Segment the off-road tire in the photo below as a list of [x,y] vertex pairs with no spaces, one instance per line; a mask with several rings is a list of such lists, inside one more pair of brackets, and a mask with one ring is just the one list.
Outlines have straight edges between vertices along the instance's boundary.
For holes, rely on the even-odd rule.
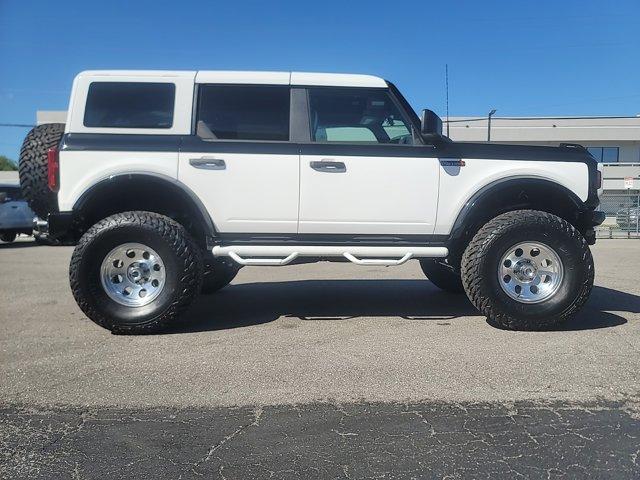
[[225,258],[215,258],[206,263],[204,271],[201,292],[203,294],[211,294],[220,290],[226,286],[234,279],[241,267],[235,261]]
[[10,232],[12,233],[1,233],[0,236],[0,241],[7,243],[11,243],[14,242],[17,237],[16,233]]
[[[463,285],[472,304],[492,323],[500,327],[513,330],[542,330],[552,328],[564,322],[577,312],[588,299],[594,280],[594,263],[589,247],[583,236],[567,221],[559,217],[545,212],[532,210],[519,210],[505,213],[491,220],[477,232],[463,254],[461,268]],[[497,267],[503,255],[512,246],[526,241],[539,242],[547,245],[557,252],[564,266],[564,276],[556,294],[539,303],[522,303],[509,297],[500,286]]]
[[423,272],[430,281],[437,287],[445,291],[452,293],[464,293],[464,289],[460,275],[452,270],[453,269],[441,263],[441,259],[427,258],[422,258],[420,261],[420,265]]
[[[124,334],[146,334],[160,332],[178,321],[179,315],[197,296],[201,286],[203,265],[201,251],[184,227],[170,218],[159,214],[141,211],[133,211],[113,215],[102,220],[90,228],[81,238],[72,255],[69,274],[72,293],[82,311],[95,323],[115,333]],[[152,248],[161,256],[166,272],[166,282],[160,295],[149,304],[142,307],[132,307],[119,304],[109,297],[102,286],[100,278],[100,269],[103,259],[114,248],[127,242],[139,242]]]
[[56,195],[48,188],[48,170],[47,153],[49,148],[58,146],[64,133],[65,125],[60,123],[51,123],[35,126],[27,135],[22,145],[19,158],[19,177],[23,195],[27,200],[32,210],[40,217],[46,219],[48,214],[58,210]]

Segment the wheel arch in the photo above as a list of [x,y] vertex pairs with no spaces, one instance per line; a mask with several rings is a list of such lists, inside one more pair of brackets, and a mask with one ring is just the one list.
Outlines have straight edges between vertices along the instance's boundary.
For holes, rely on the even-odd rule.
[[216,235],[215,226],[205,206],[190,188],[177,180],[161,174],[153,173],[129,173],[111,176],[96,182],[79,196],[72,208],[76,233],[79,236],[91,226],[101,219],[113,214],[136,210],[148,211],[165,215],[181,223],[191,234],[201,247],[206,248]]
[[513,176],[496,180],[484,186],[468,199],[460,210],[452,227],[449,238],[450,250],[459,252],[460,257],[464,248],[479,228],[491,219],[503,213],[510,211],[526,209],[541,210],[558,216],[565,219],[582,232],[584,228],[580,217],[585,211],[589,210],[585,203],[573,192],[563,185],[555,181],[540,177]]

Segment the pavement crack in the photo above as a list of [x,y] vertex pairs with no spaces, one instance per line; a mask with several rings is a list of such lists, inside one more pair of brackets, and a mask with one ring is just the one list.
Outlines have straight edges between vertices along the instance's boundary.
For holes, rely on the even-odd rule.
[[344,437],[353,436],[359,436],[359,434],[358,433],[350,432],[341,432],[334,429],[332,429],[330,430],[340,436]]
[[93,416],[87,412],[81,412],[80,417],[80,422],[73,427],[66,428],[61,432],[59,436],[48,443],[42,446],[43,451],[57,444],[69,436],[77,433],[83,429],[88,419],[93,418]]
[[191,469],[194,474],[202,476],[203,475],[195,470],[204,463],[207,463],[212,457],[217,450],[238,436],[248,428],[254,426],[258,426],[262,417],[264,411],[262,406],[258,406],[253,411],[253,419],[250,423],[239,426],[235,431],[225,437],[220,441],[210,447],[207,453],[203,458],[196,462]]

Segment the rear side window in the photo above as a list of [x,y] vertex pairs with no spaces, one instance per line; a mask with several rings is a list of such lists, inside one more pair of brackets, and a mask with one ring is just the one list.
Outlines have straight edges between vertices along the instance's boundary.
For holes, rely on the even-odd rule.
[[121,128],[142,128],[167,129],[172,128],[175,96],[175,85],[170,83],[121,82],[92,82],[89,88],[84,117],[84,127]]
[[198,123],[204,123],[214,138],[221,139],[283,141],[289,140],[289,129],[290,91],[288,86],[245,86],[201,85],[199,90]]

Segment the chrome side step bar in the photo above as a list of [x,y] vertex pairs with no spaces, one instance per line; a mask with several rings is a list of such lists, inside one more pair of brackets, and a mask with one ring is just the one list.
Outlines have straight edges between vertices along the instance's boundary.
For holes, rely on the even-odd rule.
[[425,257],[435,257],[440,258],[448,256],[448,249],[444,247],[417,247],[395,246],[390,247],[370,246],[307,246],[285,245],[277,246],[263,245],[228,245],[213,247],[212,252],[215,257],[229,257],[239,264],[245,266],[282,266],[290,263],[299,257],[343,257],[355,264],[362,265],[392,266],[401,265],[412,258]]

